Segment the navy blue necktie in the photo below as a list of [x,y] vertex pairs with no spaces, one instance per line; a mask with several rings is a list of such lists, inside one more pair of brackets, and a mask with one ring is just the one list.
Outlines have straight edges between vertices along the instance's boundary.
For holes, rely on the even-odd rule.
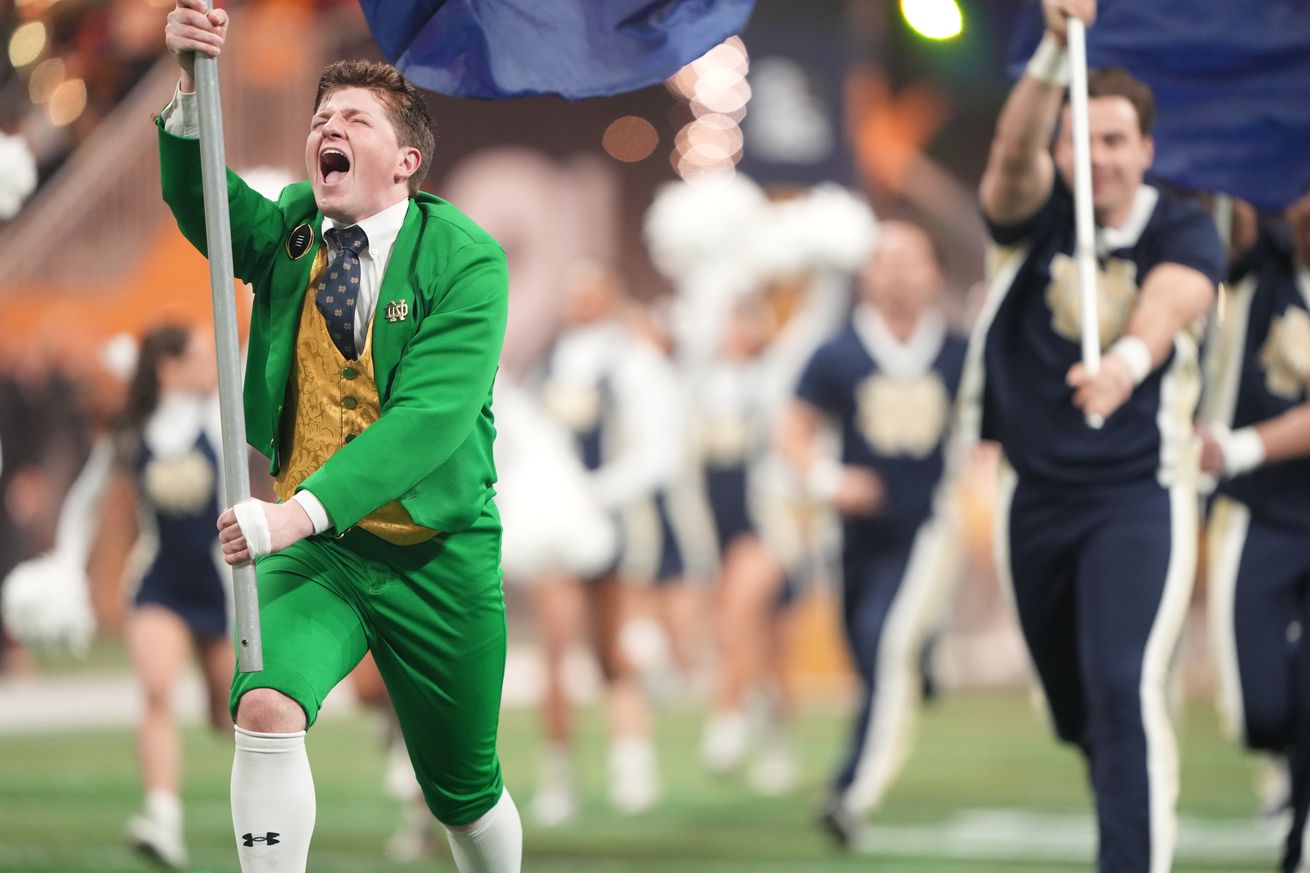
[[316,299],[317,306],[324,318],[335,345],[347,360],[355,360],[357,356],[355,345],[355,315],[362,272],[359,254],[367,245],[367,235],[358,225],[342,228],[331,228],[325,232],[325,237],[338,249],[338,253],[329,264],[320,283]]

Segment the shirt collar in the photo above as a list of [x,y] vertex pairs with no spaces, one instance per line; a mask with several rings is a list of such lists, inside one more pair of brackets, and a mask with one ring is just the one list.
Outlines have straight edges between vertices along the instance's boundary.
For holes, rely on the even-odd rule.
[[623,326],[617,320],[607,320],[567,330],[560,335],[556,352],[556,374],[566,379],[583,380],[598,379],[600,374],[609,367],[616,353],[621,353],[625,339]]
[[[372,259],[377,260],[391,249],[403,225],[410,201],[408,197],[369,217],[354,223],[364,231],[368,241],[367,253]],[[322,228],[326,239],[326,230],[342,226],[329,217],[324,216]]]
[[1159,191],[1151,185],[1141,184],[1137,190],[1129,214],[1121,227],[1099,227],[1096,232],[1098,254],[1103,257],[1114,251],[1131,248],[1136,245],[1154,211],[1159,199]]
[[945,319],[936,309],[924,310],[910,335],[903,343],[896,337],[876,308],[864,303],[856,305],[852,318],[853,327],[863,346],[883,371],[894,377],[907,378],[919,375],[929,370],[939,354],[946,335]]

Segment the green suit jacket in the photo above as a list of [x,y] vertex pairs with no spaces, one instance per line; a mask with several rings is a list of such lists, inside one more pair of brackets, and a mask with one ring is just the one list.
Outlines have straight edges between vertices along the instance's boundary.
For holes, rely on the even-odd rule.
[[[504,252],[494,239],[448,202],[421,192],[413,197],[386,268],[374,318],[372,355],[381,405],[380,419],[340,449],[301,485],[321,501],[337,532],[343,532],[380,506],[398,498],[417,524],[447,532],[461,531],[477,519],[494,492],[492,387],[503,340],[507,314],[508,278]],[[316,249],[321,243],[321,218],[308,181],[287,186],[274,204],[227,171],[234,270],[255,292],[244,394],[247,440],[270,459],[270,472],[276,474],[291,410],[286,409],[299,317]],[[172,209],[182,233],[202,254],[207,251],[198,141],[168,134],[159,124],[163,198]],[[291,232],[302,223],[313,227],[313,244],[300,258],[292,259],[286,243]],[[384,316],[388,303],[404,301],[409,315],[393,323]]]

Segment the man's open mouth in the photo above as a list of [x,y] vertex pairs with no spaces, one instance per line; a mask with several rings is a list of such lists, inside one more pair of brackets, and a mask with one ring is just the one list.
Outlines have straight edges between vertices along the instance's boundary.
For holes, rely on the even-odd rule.
[[320,152],[319,158],[321,175],[324,181],[330,183],[343,178],[350,168],[350,159],[341,151],[334,148],[327,148]]

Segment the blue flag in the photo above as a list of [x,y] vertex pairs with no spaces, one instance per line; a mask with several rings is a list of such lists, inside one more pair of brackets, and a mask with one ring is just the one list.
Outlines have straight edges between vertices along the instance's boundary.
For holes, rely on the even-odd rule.
[[[1090,67],[1122,66],[1152,87],[1158,103],[1157,152],[1152,176],[1188,188],[1237,195],[1266,210],[1284,207],[1310,188],[1310,1],[1296,0],[1099,0],[1097,22],[1087,31]],[[1012,42],[1012,73],[1020,74],[1043,29],[1039,4],[1032,2]]]
[[551,94],[571,99],[618,94],[659,83],[746,25],[755,0],[360,0],[365,17],[384,55],[419,87],[456,96],[496,98]]

